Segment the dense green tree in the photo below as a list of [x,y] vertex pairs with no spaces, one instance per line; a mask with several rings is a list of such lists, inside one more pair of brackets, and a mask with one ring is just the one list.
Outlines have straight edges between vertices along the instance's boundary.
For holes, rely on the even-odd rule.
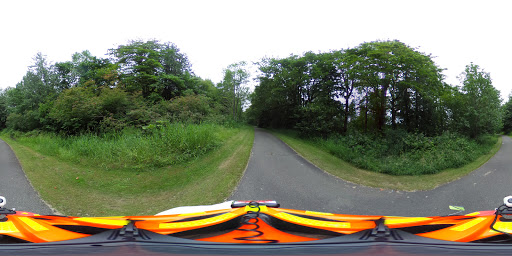
[[438,130],[435,126],[440,124],[438,120],[434,120],[441,108],[437,108],[431,104],[439,104],[439,98],[443,90],[441,71],[432,61],[431,57],[418,52],[398,41],[379,42],[365,43],[355,48],[354,53],[355,69],[358,88],[364,108],[365,125],[368,119],[367,112],[371,113],[375,121],[376,129],[382,131],[385,126],[390,123],[392,128],[396,129],[399,125],[408,130],[418,130],[423,132],[434,133]]
[[246,85],[250,76],[250,74],[247,68],[247,62],[239,62],[229,65],[224,71],[224,76],[222,81],[218,87],[223,91],[225,95],[225,99],[229,102],[230,107],[232,111],[232,116],[234,121],[240,120],[245,102],[248,96],[248,88]]
[[43,54],[39,53],[34,57],[34,65],[30,66],[28,71],[21,81],[13,88],[6,89],[6,97],[7,111],[9,115],[15,114],[11,118],[7,118],[7,126],[19,130],[27,131],[43,127],[43,124],[47,121],[45,116],[46,112],[39,110],[40,106],[55,99],[58,94],[58,90],[56,86],[58,80],[53,65],[47,62],[46,58]]
[[128,92],[134,92],[141,91],[144,97],[149,97],[153,94],[157,93],[157,85],[159,81],[158,73],[163,67],[159,60],[159,44],[155,41],[141,42],[143,41],[133,41],[129,44],[120,46],[116,49],[112,49],[110,54],[116,58],[117,63],[120,67],[122,81],[125,88]]
[[422,132],[428,134],[436,134],[442,131],[445,110],[441,104],[441,97],[446,88],[442,82],[441,70],[435,65],[430,56],[419,52],[398,41],[379,41],[362,44],[356,48],[317,54],[308,52],[301,56],[292,56],[282,59],[265,59],[260,62],[260,84],[255,90],[249,112],[253,122],[266,126],[268,125],[291,128],[296,127],[308,134],[324,135],[330,133],[347,132],[350,120],[364,131],[378,131],[382,133],[388,128]]
[[85,87],[90,87],[96,90],[105,87],[115,87],[119,81],[119,75],[117,69],[117,65],[113,64],[109,59],[103,59],[95,57],[88,51],[81,51],[83,52],[73,54],[71,61],[55,63],[56,72],[59,80],[57,87],[58,89],[62,90],[78,86]]
[[502,111],[503,119],[502,117],[503,126],[503,130],[505,134],[510,134],[512,131],[512,94],[510,94],[508,99],[506,103],[502,106]]
[[348,124],[350,117],[353,117],[354,111],[354,105],[351,101],[358,85],[358,74],[355,66],[358,60],[358,57],[354,49],[336,51],[332,52],[333,64],[335,72],[332,77],[335,89],[336,97],[342,98],[342,105],[343,125],[342,132],[345,133],[348,131]]
[[30,66],[26,74],[16,87],[6,89],[0,96],[0,127],[4,125],[16,130],[27,131],[38,129],[74,134],[85,132],[105,132],[122,129],[127,126],[141,127],[162,120],[202,122],[203,121],[224,122],[229,115],[240,121],[248,90],[244,85],[248,75],[242,74],[247,70],[242,65],[229,67],[230,71],[224,87],[217,88],[212,81],[203,79],[194,75],[187,57],[173,43],[161,43],[155,40],[143,41],[137,40],[110,50],[110,60],[93,56],[88,50],[73,54],[71,60],[52,64],[47,61],[45,56],[38,52],[34,59],[34,65]]
[[300,69],[294,67],[301,67],[298,56],[291,56],[284,59],[264,58],[258,63],[260,72],[259,81],[259,85],[255,87],[255,91],[251,96],[251,105],[249,109],[250,118],[254,124],[263,127],[276,127],[293,128],[297,121],[298,112],[301,106],[304,106],[305,101],[302,95],[309,93],[301,87],[302,83],[298,81],[303,78],[303,73]]
[[478,65],[472,63],[466,66],[465,72],[461,73],[462,85],[455,96],[460,106],[454,109],[456,118],[454,121],[459,132],[467,135],[473,138],[485,134],[493,134],[497,132],[501,129],[501,104],[500,93],[492,84],[490,74],[482,70]]
[[303,75],[309,79],[304,79],[306,85],[301,88],[308,93],[302,96],[303,102],[299,109],[296,126],[303,134],[312,135],[319,135],[326,136],[333,132],[342,130],[341,126],[342,124],[340,112],[343,110],[341,101],[337,100],[339,96],[338,91],[340,88],[337,82],[338,76],[338,67],[335,62],[334,53],[324,53],[316,54],[309,52],[302,57],[303,71]]
[[140,91],[144,97],[155,101],[161,99],[167,100],[180,95],[187,89],[185,86],[185,76],[190,75],[190,64],[186,55],[180,52],[176,45],[169,43],[161,43],[155,40],[145,41],[138,41],[132,41],[126,45],[120,45],[118,48],[110,50],[110,54],[115,60],[117,65],[119,65],[120,77],[124,87],[129,92],[135,92]]
[[6,122],[8,114],[8,109],[6,92],[5,90],[1,90],[0,93],[0,129],[2,129],[6,128]]
[[250,96],[247,87],[249,74],[246,62],[235,63],[225,68],[222,82],[216,85],[193,74],[187,57],[173,43],[161,43],[155,40],[143,41],[137,40],[110,50],[110,59],[97,58],[88,51],[75,53],[70,61],[53,64],[47,62],[45,56],[38,52],[23,79],[13,88],[6,89],[0,97],[0,125],[23,131],[42,129],[73,134],[87,131],[100,132],[121,129],[128,125],[139,127],[162,120],[193,122],[213,121],[223,122],[227,117],[236,121],[243,120],[246,100],[250,98],[252,104],[246,111],[251,123],[266,127],[292,128],[310,136],[328,136],[334,133],[350,134],[352,130],[375,133],[376,136],[411,132],[432,136],[450,130],[473,137],[496,132],[503,123],[505,131],[511,130],[512,103],[507,103],[500,109],[499,93],[492,85],[489,74],[471,63],[462,75],[462,87],[452,87],[443,82],[443,76],[431,57],[398,41],[377,41],[364,43],[356,47],[322,53],[308,52],[283,58],[264,58],[259,63],[258,85]]

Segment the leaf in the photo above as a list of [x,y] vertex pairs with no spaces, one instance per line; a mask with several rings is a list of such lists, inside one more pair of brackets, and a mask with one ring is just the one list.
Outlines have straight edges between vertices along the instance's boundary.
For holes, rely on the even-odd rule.
[[449,208],[450,210],[461,211],[465,211],[465,208],[461,206],[454,206],[450,205]]

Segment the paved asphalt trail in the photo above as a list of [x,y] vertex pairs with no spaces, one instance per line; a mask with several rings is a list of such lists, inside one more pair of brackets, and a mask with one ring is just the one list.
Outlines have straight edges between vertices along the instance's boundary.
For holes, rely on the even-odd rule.
[[280,140],[266,131],[256,128],[254,142],[248,166],[237,188],[229,199],[234,200],[277,200],[283,208],[288,208],[348,214],[411,216],[432,216],[452,214],[449,205],[464,206],[466,210],[463,214],[481,210],[492,210],[502,204],[503,196],[512,195],[512,139],[504,135],[502,146],[498,153],[485,164],[470,174],[458,180],[429,191],[409,192],[377,189],[349,183],[328,174],[306,161]]
[[5,197],[7,199],[7,203],[5,207],[10,209],[15,208],[20,211],[27,211],[42,214],[54,214],[52,210],[42,201],[27,179],[15,155],[9,146],[4,141],[0,140],[0,195]]

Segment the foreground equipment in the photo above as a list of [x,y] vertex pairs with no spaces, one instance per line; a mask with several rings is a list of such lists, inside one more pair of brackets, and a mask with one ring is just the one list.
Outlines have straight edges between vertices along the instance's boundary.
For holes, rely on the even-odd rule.
[[299,253],[298,248],[321,248],[327,254],[341,246],[350,254],[349,248],[362,250],[367,253],[374,253],[366,250],[375,245],[394,248],[398,246],[407,252],[407,245],[415,244],[416,248],[427,247],[431,249],[450,248],[456,251],[460,249],[482,250],[491,246],[499,246],[492,254],[499,254],[500,250],[511,252],[512,234],[512,197],[505,197],[503,205],[494,211],[485,211],[453,216],[409,217],[350,215],[287,209],[281,209],[276,201],[234,201],[229,209],[211,210],[207,211],[154,216],[88,217],[76,217],[47,215],[43,216],[31,213],[0,208],[0,254],[7,251],[13,253],[24,248],[42,250],[72,246],[94,245],[99,246],[132,246],[136,244],[147,250],[151,248],[173,248],[172,254],[182,254],[197,253],[194,249],[208,250],[217,254],[260,254],[250,250],[270,250],[269,253],[286,255]]

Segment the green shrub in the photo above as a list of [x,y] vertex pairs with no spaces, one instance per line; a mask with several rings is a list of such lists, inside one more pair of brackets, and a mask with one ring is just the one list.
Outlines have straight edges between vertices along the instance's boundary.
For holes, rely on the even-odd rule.
[[58,125],[57,130],[62,131],[67,134],[75,134],[96,129],[101,118],[100,111],[101,113],[101,108],[98,98],[91,92],[87,89],[80,87],[75,87],[63,91],[58,97],[49,113],[49,117],[55,121]]
[[193,95],[189,95],[175,98],[169,101],[161,102],[160,106],[165,112],[174,122],[195,123],[197,124],[205,121],[211,112],[210,102],[210,98],[205,96],[192,94]]
[[30,110],[23,114],[16,113],[12,113],[7,116],[6,123],[7,128],[19,131],[25,132],[40,128],[41,126],[39,119],[40,119],[40,116],[38,111]]
[[105,115],[102,120],[101,120],[99,124],[99,128],[100,132],[104,133],[117,132],[121,131],[127,127],[127,124],[124,119],[116,119],[112,113],[108,113],[106,117]]
[[404,131],[389,131],[385,136],[357,133],[352,133],[345,136],[336,135],[325,139],[316,139],[311,141],[336,156],[361,168],[373,171],[395,175],[410,175],[433,174],[449,168],[458,168],[475,160],[480,156],[489,152],[498,139],[493,136],[484,136],[474,139],[452,133],[445,133],[436,137],[427,137],[420,133],[408,133]]
[[127,110],[131,109],[132,103],[129,97],[128,93],[118,88],[103,88],[99,97],[99,102],[101,109],[101,111],[107,115],[110,114],[114,117],[118,118],[124,116]]

